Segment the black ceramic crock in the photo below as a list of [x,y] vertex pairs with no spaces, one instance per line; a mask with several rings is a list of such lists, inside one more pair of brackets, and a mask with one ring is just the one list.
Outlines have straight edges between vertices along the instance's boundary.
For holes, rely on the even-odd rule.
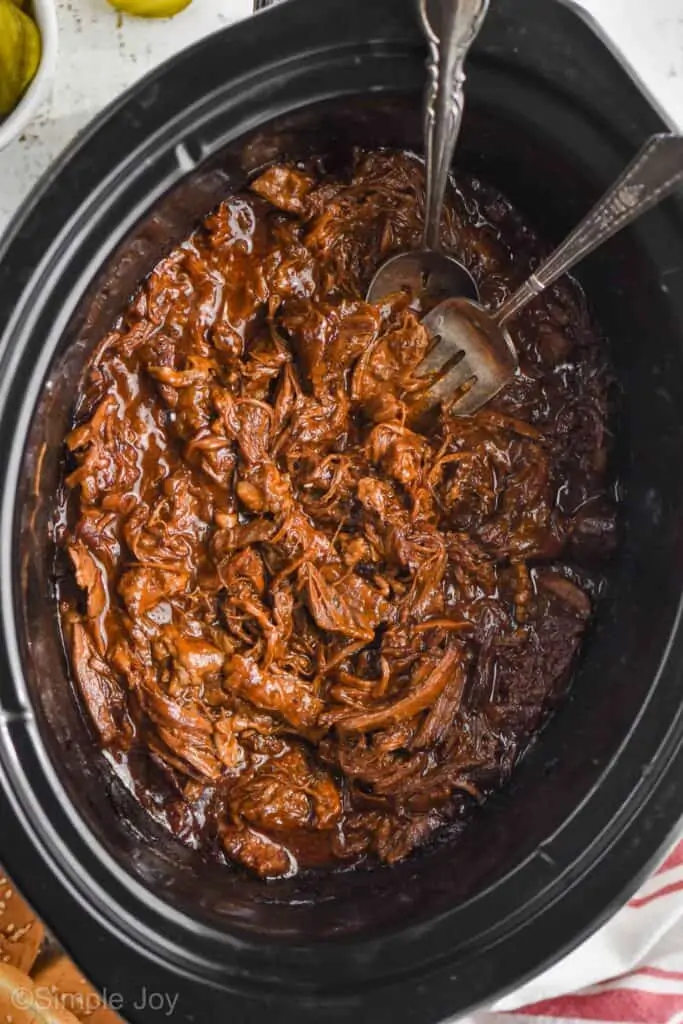
[[[620,385],[614,464],[621,491],[620,547],[568,701],[543,733],[507,788],[477,813],[458,845],[437,844],[398,866],[265,885],[183,850],[138,810],[109,772],[73,699],[56,618],[50,525],[71,403],[85,358],[140,278],[220,198],[273,158],[366,145],[419,145],[424,51],[412,0],[293,0],[205,40],[163,66],[115,103],[81,135],[36,189],[7,234],[0,255],[0,782],[0,859],[85,973],[122,999],[124,1016],[137,1023],[158,1020],[163,1011],[144,1005],[144,991],[178,995],[173,1021],[360,1020],[431,1023],[495,998],[570,949],[627,898],[664,846],[683,809],[683,633],[679,624],[683,561],[683,206],[673,199],[591,258],[579,272],[597,320],[607,336]],[[574,10],[553,0],[497,0],[470,62],[469,104],[458,163],[503,189],[549,241],[558,241],[662,121],[626,71]]]

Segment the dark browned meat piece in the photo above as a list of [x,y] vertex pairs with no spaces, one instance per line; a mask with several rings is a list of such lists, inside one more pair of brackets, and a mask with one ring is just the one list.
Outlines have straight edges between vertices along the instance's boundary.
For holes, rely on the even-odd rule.
[[267,832],[286,832],[298,829],[326,830],[334,827],[341,817],[342,807],[339,790],[328,773],[318,769],[312,769],[302,749],[292,747],[279,757],[273,758],[250,774],[243,775],[232,788],[229,797],[231,813],[237,819],[244,819],[254,826]]
[[[595,568],[615,546],[615,519],[606,479],[608,377],[601,348],[576,287],[567,281],[515,321],[512,328],[521,359],[521,372],[490,406],[469,419],[454,419],[446,409],[420,415],[417,368],[430,342],[418,309],[403,292],[373,306],[364,301],[367,284],[383,258],[421,244],[424,179],[420,161],[404,153],[360,153],[338,174],[321,159],[269,166],[244,193],[227,197],[186,240],[158,263],[101,343],[88,366],[66,446],[68,470],[59,530],[76,586],[64,584],[60,604],[75,682],[101,742],[125,770],[142,805],[184,842],[268,879],[294,875],[297,870],[375,858],[394,864],[505,781],[537,728],[562,696],[600,587]],[[462,179],[446,203],[443,243],[478,274],[483,299],[495,306],[537,262],[543,247],[501,195],[480,182]]]
[[414,685],[410,693],[395,702],[368,712],[333,719],[339,729],[346,731],[367,732],[392,726],[413,718],[421,712],[433,705],[441,695],[448,681],[450,674],[455,671],[459,656],[457,651],[452,650],[443,655],[441,661],[426,673],[423,667],[419,673],[421,677]]
[[251,188],[278,208],[290,213],[301,214],[305,212],[305,200],[315,184],[315,180],[313,176],[291,167],[276,165],[270,168],[252,183]]
[[293,674],[273,667],[265,673],[252,658],[236,655],[227,663],[225,671],[225,686],[257,707],[280,715],[296,729],[305,730],[314,726],[323,707],[322,703],[312,690],[310,683]]
[[185,592],[191,576],[186,570],[175,571],[156,566],[134,566],[123,573],[118,585],[118,592],[131,617],[137,620],[140,616],[148,613],[170,598]]
[[449,732],[453,727],[462,702],[467,677],[466,668],[462,656],[455,664],[449,667],[450,675],[445,685],[424,721],[419,731],[412,741],[412,748],[430,749],[443,742]]
[[76,621],[71,625],[70,636],[73,669],[84,702],[103,743],[107,745],[126,739],[129,731],[123,693],[106,662],[101,658],[86,629],[80,622]]
[[222,828],[221,837],[224,849],[230,858],[241,863],[262,878],[277,877],[285,877],[295,873],[297,866],[296,862],[285,846],[247,827],[229,825]]
[[544,572],[537,575],[539,587],[547,593],[556,597],[564,607],[573,611],[579,618],[586,619],[590,617],[591,611],[591,602],[587,594],[573,582],[555,573]]
[[77,584],[87,593],[87,614],[89,618],[94,619],[100,616],[106,608],[108,598],[104,583],[102,570],[91,553],[83,543],[77,542],[67,548],[73,564]]
[[322,630],[366,641],[372,640],[375,629],[386,612],[387,603],[385,596],[373,589],[368,583],[353,575],[346,574],[336,583],[328,582],[315,566],[306,561],[298,572],[307,606],[313,619]]

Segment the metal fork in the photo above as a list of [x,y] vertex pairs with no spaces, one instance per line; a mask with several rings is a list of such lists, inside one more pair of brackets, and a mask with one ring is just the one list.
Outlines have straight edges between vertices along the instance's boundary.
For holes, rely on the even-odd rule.
[[435,342],[417,371],[425,380],[425,388],[420,391],[419,404],[424,407],[444,401],[456,415],[470,415],[494,397],[513,377],[518,365],[517,353],[505,325],[550,285],[603,243],[672,193],[683,181],[683,135],[655,135],[647,142],[621,176],[572,233],[497,311],[491,313],[474,301],[460,297],[446,299],[427,315],[423,321]]

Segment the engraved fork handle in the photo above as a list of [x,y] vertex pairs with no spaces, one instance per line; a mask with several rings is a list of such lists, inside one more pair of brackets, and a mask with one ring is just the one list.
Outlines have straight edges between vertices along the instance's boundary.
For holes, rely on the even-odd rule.
[[429,48],[427,66],[429,77],[425,98],[424,123],[426,167],[425,223],[423,240],[424,248],[438,251],[439,247],[442,208],[452,159],[462,120],[464,105],[463,85],[465,81],[464,64],[468,52],[481,27],[489,5],[489,0],[418,0],[420,15]]
[[500,308],[494,316],[498,324],[502,325],[551,284],[604,242],[669,195],[683,182],[683,136],[671,134],[654,135],[643,147],[618,180],[568,237],[519,289]]

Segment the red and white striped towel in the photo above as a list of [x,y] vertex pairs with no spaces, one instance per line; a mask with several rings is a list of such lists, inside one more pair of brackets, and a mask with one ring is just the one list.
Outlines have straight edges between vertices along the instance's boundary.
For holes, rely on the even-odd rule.
[[683,1024],[683,839],[680,839],[670,854],[629,903],[595,934],[562,961],[498,1003],[487,1012],[480,1012],[462,1020],[459,1024],[584,1024],[588,1022],[612,1022],[616,1024]]

